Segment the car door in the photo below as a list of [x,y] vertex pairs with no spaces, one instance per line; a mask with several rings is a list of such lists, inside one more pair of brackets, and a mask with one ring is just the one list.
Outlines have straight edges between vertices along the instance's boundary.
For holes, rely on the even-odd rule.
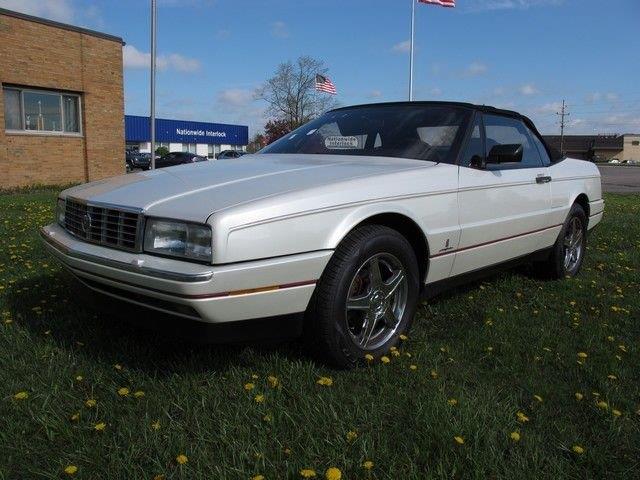
[[[549,223],[551,202],[550,178],[547,166],[543,164],[541,156],[528,128],[520,118],[503,115],[477,113],[474,127],[459,166],[458,209],[459,213],[460,239],[451,274],[458,275],[525,255],[536,251],[541,243],[541,235],[551,227]],[[486,160],[492,148],[498,145],[523,145],[522,162],[487,164]]]

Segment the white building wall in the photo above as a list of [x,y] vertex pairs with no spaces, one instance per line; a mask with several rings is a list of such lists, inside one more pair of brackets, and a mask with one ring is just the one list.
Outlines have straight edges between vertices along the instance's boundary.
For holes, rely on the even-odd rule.
[[206,144],[196,144],[196,153],[197,155],[207,157],[208,151],[208,145]]
[[169,146],[169,151],[172,152],[182,152],[183,148],[182,145],[184,144],[180,143],[170,143]]

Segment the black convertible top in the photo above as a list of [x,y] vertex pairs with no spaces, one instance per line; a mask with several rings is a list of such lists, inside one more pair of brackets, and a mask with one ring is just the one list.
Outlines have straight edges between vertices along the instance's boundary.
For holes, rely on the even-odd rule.
[[400,101],[396,102],[386,102],[363,104],[336,108],[330,111],[338,111],[364,107],[395,106],[414,106],[418,105],[433,106],[448,106],[468,109],[481,112],[517,118],[521,120],[535,133],[546,148],[552,162],[556,162],[564,158],[562,154],[550,146],[539,132],[532,120],[526,116],[515,111],[497,108],[492,106],[472,104],[472,103],[448,101]]

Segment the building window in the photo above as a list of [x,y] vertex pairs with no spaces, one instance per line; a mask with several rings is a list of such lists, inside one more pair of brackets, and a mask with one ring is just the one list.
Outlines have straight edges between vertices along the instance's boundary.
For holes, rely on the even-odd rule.
[[5,111],[5,129],[15,131],[63,133],[79,134],[81,130],[80,99],[79,95],[52,91],[12,88],[3,88]]
[[183,143],[182,146],[182,151],[185,152],[192,153],[196,153],[196,144],[188,143]]
[[209,144],[208,147],[208,158],[211,159],[215,159],[217,156],[221,151],[221,145],[217,145]]

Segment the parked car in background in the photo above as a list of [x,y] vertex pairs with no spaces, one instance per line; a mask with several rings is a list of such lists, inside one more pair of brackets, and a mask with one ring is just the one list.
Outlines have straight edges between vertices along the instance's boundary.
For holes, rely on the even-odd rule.
[[127,171],[130,171],[136,169],[148,170],[151,165],[151,153],[144,153],[133,151],[127,151],[125,158],[127,166]]
[[216,155],[216,159],[220,160],[225,159],[235,159],[240,157],[246,154],[247,153],[243,151],[231,150],[225,150]]
[[168,154],[163,156],[155,161],[155,168],[162,168],[184,164],[188,164],[208,161],[207,157],[197,155],[193,153],[187,152],[172,152]]
[[[561,279],[577,275],[585,258],[588,232],[602,220],[604,208],[599,170],[593,163],[557,155],[545,143],[530,119],[515,112],[465,103],[441,102],[403,102],[339,108],[328,112],[240,162],[209,162],[157,172],[140,172],[66,189],[58,197],[56,221],[40,230],[47,247],[89,290],[176,316],[176,325],[190,319],[219,328],[218,332],[259,333],[264,336],[304,335],[312,348],[334,366],[353,367],[369,356],[383,356],[407,334],[422,296],[473,277],[481,270],[526,259],[538,261],[550,278]],[[438,325],[438,317],[428,319]]]
[[607,163],[614,164],[620,164],[620,163],[619,159],[615,158],[612,159],[608,161],[610,162]]

